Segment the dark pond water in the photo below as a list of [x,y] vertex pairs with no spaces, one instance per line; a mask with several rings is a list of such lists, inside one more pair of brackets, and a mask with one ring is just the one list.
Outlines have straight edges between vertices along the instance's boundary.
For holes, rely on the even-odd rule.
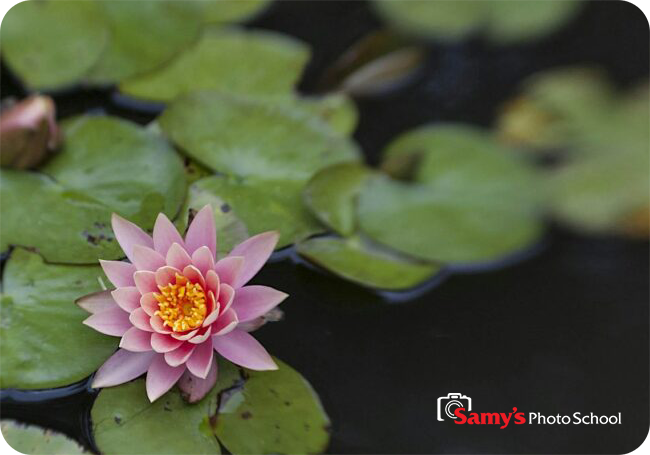
[[[256,333],[268,349],[303,373],[318,391],[333,422],[330,453],[624,453],[636,448],[648,434],[649,243],[611,238],[589,238],[551,227],[544,244],[517,262],[479,271],[452,274],[412,294],[382,295],[342,281],[296,262],[290,253],[283,253],[254,280],[260,283],[271,283],[292,295],[283,305],[285,320]],[[639,9],[625,2],[594,2],[559,33],[533,45],[491,48],[476,38],[451,45],[430,45],[427,70],[408,86],[390,94],[357,102],[362,116],[356,136],[370,163],[375,163],[384,144],[401,131],[428,121],[463,121],[490,126],[499,103],[515,92],[519,80],[536,71],[560,65],[598,64],[623,88],[648,78],[648,24]],[[321,72],[354,40],[381,25],[365,2],[283,2],[277,4],[251,25],[277,30],[299,37],[313,45],[314,57],[300,86],[304,92],[315,92]],[[2,416],[39,424],[70,434],[92,447],[87,416],[94,397],[83,383],[62,390],[37,392],[2,391]],[[461,392],[473,398],[476,411],[509,412],[511,408],[550,415],[576,412],[623,416],[621,425],[523,425],[502,430],[492,426],[462,426],[436,420],[436,399],[450,392]],[[97,109],[145,123],[154,115],[130,110],[117,102],[110,91],[76,91],[56,96],[61,117]],[[3,68],[2,97],[23,95],[20,88]]]

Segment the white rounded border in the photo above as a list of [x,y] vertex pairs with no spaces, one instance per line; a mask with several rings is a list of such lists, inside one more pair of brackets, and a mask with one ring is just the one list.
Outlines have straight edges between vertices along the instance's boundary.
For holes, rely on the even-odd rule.
[[[650,0],[626,0],[639,8],[645,15],[650,23]],[[0,23],[7,12],[16,4],[21,2],[23,0],[0,0]],[[7,444],[2,436],[0,432],[0,455],[22,455],[14,450]],[[650,433],[648,436],[643,444],[643,445],[629,455],[650,455]]]

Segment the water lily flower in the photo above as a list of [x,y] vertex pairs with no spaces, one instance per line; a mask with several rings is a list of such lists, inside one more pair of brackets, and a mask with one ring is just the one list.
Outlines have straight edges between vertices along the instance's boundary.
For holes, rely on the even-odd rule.
[[0,156],[0,164],[4,167],[19,169],[33,168],[42,162],[48,154],[59,146],[61,139],[61,134],[56,121],[56,109],[53,99],[47,96],[39,95],[34,95],[3,109],[0,115],[0,148],[3,152]]
[[92,386],[96,388],[114,386],[131,380],[146,372],[147,395],[152,403],[177,383],[191,403],[200,399],[213,387],[217,377],[216,353],[236,364],[252,370],[272,370],[278,368],[270,355],[249,332],[259,326],[265,315],[285,299],[287,294],[266,286],[254,285],[245,286],[264,264],[272,253],[279,237],[278,232],[266,232],[250,238],[237,246],[225,257],[216,259],[216,232],[212,208],[206,205],[194,216],[184,240],[164,213],[158,216],[151,236],[134,224],[116,215],[111,220],[116,238],[130,262],[120,261],[99,261],[106,275],[116,288],[84,296],[76,302],[92,315],[83,322],[101,333],[121,337],[120,349],[102,365],[96,374]]

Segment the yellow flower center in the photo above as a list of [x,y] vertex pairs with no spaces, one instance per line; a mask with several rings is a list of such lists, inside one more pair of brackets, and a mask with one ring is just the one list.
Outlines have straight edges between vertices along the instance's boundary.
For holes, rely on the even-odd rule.
[[159,310],[155,312],[163,321],[164,325],[168,326],[175,332],[179,332],[196,329],[201,326],[206,316],[207,310],[205,293],[200,284],[191,282],[183,275],[176,274],[176,283],[163,286],[158,286],[160,293],[154,293],[155,297],[158,302]]

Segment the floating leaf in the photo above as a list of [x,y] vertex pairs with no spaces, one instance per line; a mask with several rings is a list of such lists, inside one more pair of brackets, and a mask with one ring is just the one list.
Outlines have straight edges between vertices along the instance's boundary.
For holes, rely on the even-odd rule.
[[346,236],[352,234],[355,229],[355,206],[356,198],[365,181],[372,173],[369,169],[357,163],[343,163],[326,168],[315,174],[305,187],[303,194],[305,203],[318,218],[322,222],[331,227],[342,235]]
[[104,276],[99,266],[50,265],[45,263],[39,255],[17,248],[12,253],[4,269],[1,309],[0,340],[2,348],[0,359],[0,383],[3,388],[37,389],[63,386],[79,381],[92,373],[110,356],[117,346],[117,339],[98,333],[81,323],[88,315],[73,302],[80,296],[102,290],[98,279]]
[[60,88],[78,83],[99,58],[107,43],[109,33],[101,17],[96,3],[87,1],[55,0],[57,1],[33,1],[17,3],[4,17],[0,34],[2,42],[2,55],[6,63],[24,82],[31,90],[48,90]]
[[318,98],[314,97],[306,98],[290,97],[286,99],[276,99],[272,101],[280,103],[286,102],[292,107],[299,109],[303,108],[305,111],[318,116],[334,130],[344,135],[349,135],[353,133],[357,125],[358,119],[358,112],[353,102],[346,96],[342,94],[331,94]]
[[49,429],[45,429],[34,425],[25,425],[12,420],[1,420],[0,427],[2,436],[9,446],[20,453],[32,455],[68,455],[89,453],[75,441],[62,434]]
[[414,183],[406,183],[379,176],[369,179],[359,195],[358,216],[360,228],[376,241],[412,256],[432,261],[466,263],[491,261],[524,248],[536,240],[542,228],[536,218],[535,175],[511,154],[499,147],[489,135],[472,127],[450,126],[423,127],[401,136],[388,147],[384,167],[398,177],[411,179]]
[[303,109],[294,109],[284,104],[274,104],[247,98],[223,96],[213,92],[198,92],[183,97],[171,104],[159,119],[163,131],[190,156],[215,171],[243,177],[257,177],[271,180],[276,179],[307,180],[315,172],[334,163],[359,160],[359,153],[354,143],[338,133],[316,116],[307,114]]
[[229,23],[242,21],[258,14],[267,7],[270,2],[269,0],[213,0],[211,1],[204,1],[203,14],[204,22],[209,23]]
[[116,212],[150,228],[161,210],[171,217],[175,216],[184,198],[185,180],[182,161],[162,138],[129,122],[108,117],[81,117],[66,123],[64,148],[41,170],[47,175],[4,170],[0,182],[2,246],[3,251],[9,245],[18,245],[37,249],[48,261],[71,263],[95,263],[98,257],[106,259],[122,257],[122,253],[114,239],[110,226],[111,213]]
[[358,237],[346,238],[321,237],[306,240],[296,245],[297,251],[307,259],[341,277],[368,287],[391,290],[407,289],[422,283],[441,270],[441,266],[437,265],[420,263],[408,258],[394,253],[384,248],[379,248],[366,240]]
[[118,82],[135,75],[152,70],[168,60],[181,50],[191,44],[198,36],[201,24],[200,3],[175,0],[112,1],[98,1],[101,9],[100,14],[110,30],[111,36],[107,48],[102,54],[100,59],[93,67],[88,77],[90,82],[100,84]]
[[186,208],[199,209],[207,203],[211,203],[215,211],[216,226],[222,226],[223,231],[219,230],[218,249],[226,253],[234,246],[249,236],[271,230],[278,230],[281,235],[276,248],[280,248],[324,230],[303,205],[301,198],[302,183],[289,180],[263,180],[250,178],[243,180],[221,176],[214,176],[199,180],[191,186]]
[[650,160],[647,152],[638,154],[612,149],[609,154],[605,154],[578,158],[557,169],[548,172],[546,184],[550,195],[550,206],[554,215],[565,223],[579,229],[594,232],[614,232],[618,230],[639,212],[647,227],[647,209],[650,205],[650,184],[648,174]]
[[325,450],[328,439],[326,428],[329,422],[313,389],[300,375],[284,363],[275,359],[281,369],[270,372],[242,372],[227,361],[219,361],[217,385],[197,404],[185,403],[176,387],[153,403],[149,402],[146,396],[144,380],[140,379],[120,386],[104,389],[100,392],[91,412],[95,442],[102,453],[131,454],[221,453],[218,440],[234,455],[249,453],[313,453]]
[[309,51],[305,45],[289,37],[265,31],[240,30],[233,28],[218,28],[213,27],[205,30],[201,39],[158,71],[128,80],[120,84],[120,91],[132,97],[155,101],[170,101],[180,95],[201,90],[212,90],[249,95],[267,95],[290,94],[302,72],[309,56]]
[[537,38],[553,32],[574,16],[581,6],[581,2],[531,0],[521,1],[485,0],[448,1],[435,2],[424,0],[397,1],[388,0],[374,2],[379,13],[392,25],[400,30],[417,35],[438,39],[457,39],[473,32],[483,31],[490,40],[496,43],[508,43]]
[[279,369],[275,371],[247,371],[245,381],[242,387],[235,390],[226,400],[222,399],[216,420],[215,433],[227,450],[235,455],[252,454],[273,454],[320,453],[326,450],[329,439],[329,420],[316,393],[308,382],[296,371],[276,358]]

